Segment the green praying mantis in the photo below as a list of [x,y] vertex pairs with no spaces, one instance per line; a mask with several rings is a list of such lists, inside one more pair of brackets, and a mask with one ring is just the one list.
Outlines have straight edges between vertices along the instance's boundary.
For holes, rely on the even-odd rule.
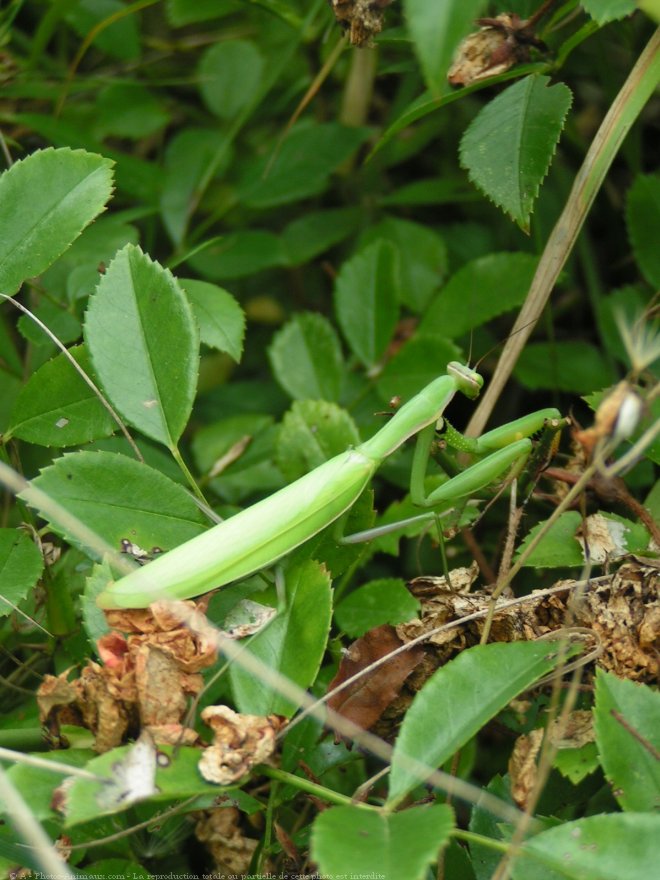
[[[541,429],[546,421],[561,418],[557,409],[544,409],[509,423],[472,440],[461,437],[460,449],[485,457],[427,494],[424,489],[424,478],[437,424],[442,421],[443,412],[458,391],[470,399],[478,397],[483,385],[483,377],[474,370],[457,362],[450,362],[444,376],[435,379],[413,398],[404,404],[372,438],[334,457],[294,482],[118,580],[109,583],[96,599],[103,609],[142,608],[159,599],[188,599],[224,586],[270,566],[340,518],[357,500],[382,462],[411,437],[417,435],[410,480],[412,502],[423,508],[432,508],[459,500],[481,490],[517,463],[521,466],[530,454],[532,444],[529,437]],[[364,533],[359,537],[367,539],[374,534]]]

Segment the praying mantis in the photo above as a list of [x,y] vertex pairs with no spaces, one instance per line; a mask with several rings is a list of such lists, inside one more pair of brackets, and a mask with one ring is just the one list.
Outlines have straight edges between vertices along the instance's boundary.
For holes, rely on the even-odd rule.
[[[337,455],[294,482],[118,580],[110,582],[97,598],[98,605],[103,609],[144,608],[157,599],[188,599],[224,586],[270,566],[336,521],[353,506],[382,462],[410,438],[418,435],[411,471],[411,497],[414,504],[426,509],[462,499],[482,489],[517,463],[521,468],[533,447],[529,437],[541,429],[546,421],[561,418],[557,409],[543,409],[473,439],[461,437],[460,449],[485,457],[427,494],[424,490],[424,478],[437,423],[442,422],[443,412],[457,392],[475,400],[483,385],[482,375],[458,362],[449,362],[445,375],[435,379],[399,409],[388,422],[370,439]],[[368,540],[369,532],[360,536]]]

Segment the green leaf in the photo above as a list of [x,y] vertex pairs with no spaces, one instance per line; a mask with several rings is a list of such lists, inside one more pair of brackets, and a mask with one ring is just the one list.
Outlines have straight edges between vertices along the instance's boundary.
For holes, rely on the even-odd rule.
[[657,238],[654,233],[660,226],[660,175],[637,175],[629,191],[626,209],[626,217],[629,237],[632,244],[636,260],[645,278],[654,289],[660,288],[660,250],[657,246]]
[[[324,568],[312,559],[290,568],[285,574],[286,605],[264,629],[251,638],[246,651],[262,661],[272,670],[284,676],[301,688],[308,688],[314,681],[324,654],[330,626],[331,612],[330,577]],[[299,706],[279,693],[275,686],[264,687],[263,682],[250,671],[244,669],[236,661],[230,668],[230,678],[235,701],[240,712],[264,715],[273,713],[290,717]]]
[[399,276],[397,254],[391,243],[382,240],[374,243],[343,264],[335,283],[335,309],[338,321],[352,351],[367,368],[373,367],[382,358],[394,332],[399,315]]
[[[369,160],[379,151],[396,135],[408,128],[415,122],[432,114],[446,106],[464,98],[473,93],[513,79],[518,79],[529,74],[547,70],[547,65],[534,63],[517,66],[506,72],[477,81],[466,87],[438,96],[427,91],[412,101],[385,131],[376,144],[369,155]],[[460,187],[459,182],[444,180],[435,184],[441,188],[442,194]],[[389,197],[385,197],[384,203],[389,204]],[[417,181],[409,186],[418,186]]]
[[532,390],[552,388],[576,394],[585,394],[617,380],[612,366],[595,347],[579,342],[572,342],[528,343],[522,352],[514,370],[514,375],[526,387]]
[[101,139],[110,135],[135,139],[139,139],[154,134],[165,126],[170,118],[161,101],[148,89],[136,82],[113,82],[100,92],[95,103],[95,135]]
[[549,77],[530,76],[508,88],[483,108],[464,133],[460,150],[461,165],[468,170],[470,178],[483,193],[506,212],[525,232],[529,231],[529,221],[541,183],[546,175],[572,100],[571,92],[562,82],[548,87]]
[[327,319],[320,314],[308,312],[295,315],[275,336],[268,352],[275,378],[288,394],[295,399],[309,398],[336,401],[339,397],[343,380],[344,368],[340,344],[334,329]]
[[16,163],[0,176],[0,253],[0,291],[11,295],[24,280],[40,274],[66,250],[92,220],[102,211],[112,192],[112,161],[84,151],[64,148],[39,151]]
[[598,815],[564,824],[540,833],[524,844],[520,856],[514,863],[512,874],[514,880],[574,880],[648,880],[657,873],[657,843],[660,838],[660,816],[642,813]]
[[[159,745],[158,752],[168,757],[171,762],[165,767],[157,763],[155,780],[156,792],[148,798],[151,802],[176,801],[199,795],[216,796],[224,794],[237,801],[239,808],[245,808],[247,812],[255,812],[259,805],[253,798],[237,789],[223,787],[204,781],[197,767],[201,752],[199,748],[187,747],[178,747],[175,755],[173,746]],[[120,812],[132,805],[129,798],[111,805],[108,793],[108,785],[75,776],[72,786],[67,790],[65,827],[70,828],[102,815],[108,815]],[[123,782],[130,783],[132,778],[124,771],[123,778],[119,777],[118,770],[134,745],[118,747],[88,761],[85,769],[104,779],[115,782],[118,786]],[[138,766],[135,770],[143,769]]]
[[335,404],[324,401],[310,400],[294,401],[290,410],[285,414],[277,437],[276,461],[287,482],[292,482],[334,456],[359,443],[360,439],[357,429],[350,415],[343,409]]
[[474,21],[483,11],[486,6],[485,0],[443,0],[442,4],[430,3],[426,0],[405,0],[404,7],[409,29],[421,64],[428,87],[435,93],[449,90],[446,79],[446,75],[459,42],[474,28]]
[[[62,447],[83,444],[95,439],[111,435],[118,427],[96,395],[70,363],[69,358],[62,353],[36,371],[21,390],[13,410],[8,434],[30,442],[46,446]],[[86,349],[82,346],[71,349],[68,353],[89,376],[93,372]]]
[[600,766],[596,744],[590,741],[580,748],[562,749],[558,750],[554,759],[553,766],[565,777],[570,780],[573,785],[577,785]]
[[184,488],[147,465],[114,453],[81,451],[64,455],[42,471],[31,483],[52,497],[64,509],[61,518],[43,514],[53,530],[84,551],[89,549],[76,537],[74,524],[64,519],[65,513],[76,517],[114,548],[120,551],[122,539],[128,539],[147,551],[155,546],[167,550],[204,531],[204,520],[197,506]]
[[256,45],[250,41],[233,39],[217,43],[206,50],[200,62],[198,70],[199,87],[205,103],[212,113],[224,120],[230,120],[237,116],[239,112],[253,101],[259,90],[264,68],[264,62]]
[[187,423],[196,391],[198,364],[198,334],[191,308],[185,295],[171,273],[149,258],[137,247],[128,244],[119,252],[102,277],[95,294],[90,298],[85,323],[85,337],[96,372],[106,393],[122,416],[147,436],[171,448],[175,446]]
[[212,280],[221,280],[241,278],[274,267],[287,265],[288,259],[281,239],[273,233],[263,230],[244,230],[223,238],[189,259],[189,263],[201,274]]
[[623,18],[635,12],[637,7],[635,0],[581,0],[581,5],[585,10],[598,24],[602,25],[611,21]]
[[419,769],[410,767],[410,761],[425,765],[431,770],[440,766],[516,696],[554,667],[556,655],[551,644],[534,642],[514,642],[482,645],[467,650],[434,673],[415,697],[405,717],[395,745],[391,768],[388,804],[393,805],[400,802],[422,779]]
[[387,814],[354,806],[333,807],[318,815],[313,825],[311,846],[313,860],[317,862],[322,876],[334,879],[352,877],[376,877],[382,880],[424,880],[430,865],[436,861],[440,848],[445,846],[454,825],[452,809],[445,805],[412,807],[400,813]]
[[167,0],[167,16],[171,24],[177,27],[193,23],[222,17],[238,10],[242,5],[242,0]]
[[126,5],[118,0],[82,0],[71,7],[65,16],[82,40],[98,26],[114,16],[118,18],[106,27],[98,28],[92,44],[110,56],[124,60],[134,59],[140,56],[140,37],[137,23],[138,17],[134,15],[126,15]]
[[222,498],[230,503],[237,503],[249,496],[261,495],[282,487],[284,479],[273,464],[273,446],[276,430],[272,416],[256,413],[247,413],[220,420],[199,430],[193,439],[193,451],[196,463],[201,473],[213,475],[209,486]]
[[379,394],[384,401],[388,401],[395,397],[399,397],[404,401],[410,400],[435,378],[445,374],[448,362],[461,359],[461,352],[449,339],[420,329],[412,338],[406,342],[386,364],[377,381],[377,387]]
[[360,223],[361,215],[359,208],[343,208],[304,213],[302,216],[290,222],[281,234],[290,265],[297,266],[309,261],[352,234]]
[[402,303],[417,312],[423,311],[442,281],[447,269],[447,251],[443,239],[435,232],[426,226],[406,220],[390,217],[370,229],[365,240],[370,242],[381,238],[390,242],[397,247],[399,256],[400,288]]
[[598,668],[596,678],[596,695],[594,713],[594,724],[597,745],[604,771],[613,788],[614,795],[623,809],[629,811],[654,811],[660,807],[660,762],[657,757],[660,752],[660,695],[647,686],[623,680]]
[[41,575],[43,568],[43,557],[35,543],[26,532],[9,528],[0,528],[0,617],[11,614],[16,606],[24,599],[30,589],[35,586]]
[[[575,536],[583,520],[579,512],[569,511],[560,515],[558,519],[546,532],[542,540],[532,553],[525,563],[525,567],[540,568],[553,568],[571,566],[584,566],[584,558],[581,547]],[[543,522],[532,528],[519,548],[517,556],[524,552],[527,546],[539,531],[546,528],[546,523]]]
[[369,135],[369,128],[343,126],[336,123],[298,125],[292,130],[277,153],[273,162],[270,152],[251,169],[243,184],[241,200],[252,208],[266,208],[288,203],[319,194],[328,187],[330,174],[350,158]]
[[350,637],[359,637],[371,629],[384,624],[395,624],[409,621],[417,616],[421,604],[410,594],[401,578],[384,578],[368,582],[351,593],[335,609],[335,618],[338,626]]
[[183,242],[190,217],[196,205],[196,190],[210,165],[217,162],[217,173],[223,173],[232,158],[233,151],[227,146],[222,154],[222,161],[218,162],[218,131],[199,128],[186,128],[172,136],[165,150],[165,165],[162,175],[160,198],[160,209],[164,224],[170,237],[177,246]]
[[524,301],[535,273],[538,260],[535,256],[521,252],[501,252],[488,254],[468,262],[451,277],[430,305],[420,323],[419,332],[434,333],[453,339],[473,328],[481,326],[494,317],[516,308]]
[[211,283],[189,279],[180,279],[180,283],[192,305],[194,314],[200,329],[200,338],[203,343],[220,351],[227,352],[237,363],[241,359],[245,329],[245,315],[239,304],[229,292]]

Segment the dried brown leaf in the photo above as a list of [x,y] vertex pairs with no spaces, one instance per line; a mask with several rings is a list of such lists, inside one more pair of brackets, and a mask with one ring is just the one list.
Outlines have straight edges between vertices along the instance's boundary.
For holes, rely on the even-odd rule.
[[207,781],[222,785],[229,785],[241,778],[255,765],[264,762],[274,752],[276,735],[285,722],[280,716],[271,715],[267,717],[236,713],[229,706],[207,706],[202,712],[202,719],[214,732],[214,743],[204,750],[198,765],[201,774]]
[[[417,647],[399,654],[370,672],[362,676],[354,683],[340,691],[328,699],[328,707],[364,729],[369,729],[398,695],[404,682],[424,656],[424,649]],[[384,625],[371,630],[362,637],[351,644],[340,664],[338,672],[328,686],[329,692],[372,664],[401,647],[403,643],[392,626]]]

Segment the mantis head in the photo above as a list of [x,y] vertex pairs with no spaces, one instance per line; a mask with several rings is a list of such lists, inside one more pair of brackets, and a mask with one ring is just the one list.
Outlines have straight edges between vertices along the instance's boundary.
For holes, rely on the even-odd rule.
[[483,377],[478,373],[467,366],[455,361],[451,361],[447,366],[447,373],[455,380],[458,390],[463,394],[470,399],[474,399],[479,396],[484,383]]

